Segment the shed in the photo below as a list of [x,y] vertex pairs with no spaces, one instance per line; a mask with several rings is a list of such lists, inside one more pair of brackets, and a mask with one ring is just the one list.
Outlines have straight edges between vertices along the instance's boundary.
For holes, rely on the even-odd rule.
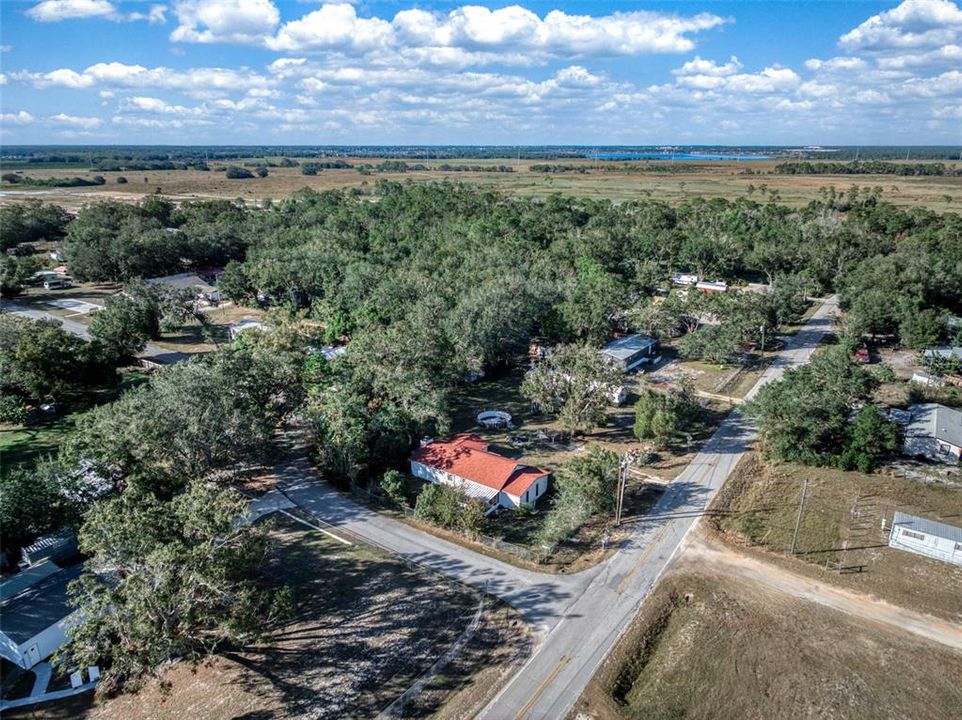
[[658,343],[656,338],[645,335],[629,335],[609,342],[601,352],[625,372],[632,370],[642,364],[657,361]]
[[230,339],[234,340],[242,334],[250,330],[263,330],[265,325],[261,322],[253,319],[246,318],[229,326],[228,330]]
[[959,463],[962,452],[962,412],[936,403],[913,404],[909,408],[912,418],[906,429],[903,447],[903,454],[911,456],[923,456],[935,461],[951,464]]
[[48,559],[58,562],[63,562],[69,560],[77,555],[78,551],[77,539],[72,531],[68,529],[62,529],[57,532],[42,536],[29,545],[22,548],[23,559],[26,564],[31,566]]
[[84,567],[80,564],[62,569],[48,558],[14,576],[0,584],[0,656],[27,670],[48,658],[66,643],[68,630],[79,621],[79,612],[69,604],[68,584],[82,574]]
[[889,546],[962,566],[962,528],[932,520],[895,511],[889,538]]
[[707,281],[697,282],[695,287],[699,291],[705,293],[725,293],[728,289],[728,284],[722,281],[717,281],[711,282]]

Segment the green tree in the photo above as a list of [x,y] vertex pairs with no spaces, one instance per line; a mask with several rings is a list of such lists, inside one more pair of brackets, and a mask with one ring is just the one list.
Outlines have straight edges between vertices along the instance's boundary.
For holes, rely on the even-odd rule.
[[609,336],[613,314],[623,311],[626,293],[623,281],[616,275],[606,270],[601,263],[586,257],[579,257],[576,263],[576,271],[573,286],[566,298],[559,307],[560,314],[571,336],[581,341],[601,342]]
[[159,321],[155,304],[147,298],[122,295],[115,295],[107,298],[103,309],[93,315],[89,330],[91,336],[103,349],[106,357],[117,363],[128,361],[136,356],[147,344],[148,340],[159,335]]
[[47,320],[37,321],[0,314],[0,381],[5,389],[20,393],[30,399],[38,401],[49,397],[60,398],[79,392],[89,381],[101,379],[100,369],[91,358],[90,349],[81,339],[62,330],[57,322]]
[[847,442],[837,461],[840,468],[848,470],[856,469],[866,474],[875,468],[879,459],[897,451],[901,445],[899,428],[896,424],[886,419],[875,405],[864,405],[849,424]]
[[544,520],[538,534],[538,543],[550,548],[565,540],[576,532],[593,514],[610,512],[614,507],[618,474],[619,460],[617,454],[594,445],[586,454],[575,457],[556,474],[554,481],[555,492],[551,507]]
[[40,262],[35,255],[20,256],[16,255],[4,255],[0,264],[0,297],[8,298],[17,296],[22,293],[28,281],[41,267]]
[[268,548],[265,526],[238,523],[248,504],[240,494],[193,481],[184,493],[167,502],[135,489],[91,508],[79,536],[82,551],[89,556],[88,571],[70,586],[71,598],[81,611],[81,623],[70,631],[71,640],[55,658],[68,667],[101,666],[103,686],[109,690],[137,688],[144,679],[155,675],[163,663],[176,658],[197,664],[226,645],[256,642],[266,628],[291,611],[291,594],[285,590],[273,591],[263,586],[257,574],[265,560]]
[[542,412],[557,413],[560,422],[565,429],[572,432],[586,432],[604,422],[607,408],[613,403],[612,394],[621,386],[622,371],[605,359],[596,349],[589,346],[561,345],[554,348],[546,359],[526,374],[520,392]]
[[852,344],[844,342],[816,354],[807,365],[788,370],[780,381],[766,385],[744,408],[759,424],[762,447],[766,455],[780,460],[813,465],[830,464],[846,444],[849,432],[849,415],[854,404],[865,400],[875,384],[874,378],[852,359]]
[[21,547],[31,542],[44,533],[60,527],[71,517],[70,508],[62,494],[56,467],[51,462],[42,462],[35,468],[12,469],[0,475],[0,545],[12,558],[17,555]]

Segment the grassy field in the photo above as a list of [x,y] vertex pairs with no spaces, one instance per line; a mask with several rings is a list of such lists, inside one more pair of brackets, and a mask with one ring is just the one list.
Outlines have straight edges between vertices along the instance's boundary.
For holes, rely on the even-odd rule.
[[[585,172],[549,174],[530,172],[531,165],[542,161],[486,160],[464,161],[471,165],[504,164],[514,167],[515,173],[470,172],[443,172],[437,168],[443,161],[407,161],[428,165],[428,171],[361,174],[356,169],[323,170],[315,176],[303,176],[298,168],[271,168],[269,177],[240,180],[227,180],[223,171],[224,164],[213,164],[210,172],[187,170],[112,172],[67,171],[63,169],[28,169],[27,175],[37,178],[104,175],[106,185],[77,188],[29,188],[3,183],[4,201],[13,201],[28,196],[43,197],[75,208],[94,198],[134,199],[157,191],[177,199],[212,197],[239,198],[248,201],[284,197],[305,186],[319,191],[340,188],[362,188],[374,184],[379,179],[420,182],[447,179],[494,187],[516,195],[543,197],[555,193],[617,201],[657,198],[674,203],[689,197],[750,197],[764,202],[776,191],[779,202],[798,207],[818,197],[820,188],[832,186],[843,192],[853,185],[882,188],[885,199],[904,207],[926,207],[939,212],[962,209],[962,177],[834,176],[775,175],[772,170],[779,161],[724,162],[642,161],[605,163],[600,161],[567,159],[557,163],[583,167]],[[380,159],[347,159],[353,163],[375,163]],[[129,183],[117,184],[116,179],[123,174]]]
[[830,718],[841,719],[922,718],[942,720],[957,718],[962,702],[962,690],[956,680],[962,675],[962,654],[802,600],[779,594],[724,576],[677,572],[667,576],[644,605],[632,625],[591,682],[570,717],[582,720],[656,720],[681,718],[721,720],[749,718]]
[[[795,571],[809,573],[821,579],[921,611],[962,621],[962,602],[958,591],[962,584],[962,568],[887,547],[888,534],[880,529],[883,515],[889,528],[894,510],[942,520],[955,525],[962,525],[962,486],[933,483],[879,473],[871,474],[785,464],[771,467],[753,453],[745,457],[715,500],[713,524],[729,541],[750,546],[745,550],[763,553],[770,558],[791,564]],[[794,557],[788,556],[805,478],[808,483]]]
[[[228,651],[198,668],[175,663],[162,675],[169,692],[154,682],[136,694],[109,698],[84,699],[16,717],[66,717],[115,720],[203,718],[209,720],[236,718],[365,718],[375,716],[424,673],[462,635],[478,608],[479,594],[363,545],[348,546],[282,517],[273,535],[277,547],[269,571],[295,590],[296,614],[287,624],[270,632],[264,644]],[[463,718],[474,715],[526,647],[528,633],[513,611],[502,605],[489,603],[476,634],[455,661],[427,687],[406,717],[451,717],[455,708]]]

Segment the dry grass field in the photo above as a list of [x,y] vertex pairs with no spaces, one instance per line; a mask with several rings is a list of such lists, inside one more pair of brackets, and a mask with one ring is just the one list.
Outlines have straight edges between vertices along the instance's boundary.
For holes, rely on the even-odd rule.
[[[765,202],[775,190],[779,202],[798,207],[818,197],[820,188],[832,186],[843,192],[853,185],[882,188],[884,198],[902,207],[926,207],[939,212],[962,210],[962,177],[902,177],[886,175],[842,176],[791,176],[772,173],[778,161],[712,162],[690,161],[607,161],[568,159],[545,162],[583,167],[585,171],[550,174],[531,172],[530,167],[543,161],[485,160],[464,160],[463,165],[511,165],[513,173],[475,172],[443,172],[439,168],[443,161],[408,159],[407,163],[427,165],[428,171],[373,173],[366,176],[354,169],[321,170],[316,176],[303,176],[298,168],[271,168],[268,177],[229,181],[222,170],[227,164],[213,164],[210,172],[191,170],[103,172],[62,169],[28,169],[27,175],[37,178],[104,175],[106,185],[76,188],[28,188],[4,183],[0,188],[0,202],[17,201],[25,197],[39,197],[75,208],[95,198],[113,198],[132,201],[155,191],[177,200],[211,197],[243,199],[248,202],[282,198],[305,186],[318,191],[340,188],[363,188],[381,180],[421,182],[446,179],[493,187],[515,195],[544,197],[555,192],[577,197],[622,201],[655,198],[675,203],[691,197],[749,197]],[[353,164],[378,164],[378,158],[346,159]],[[121,174],[128,179],[128,184],[116,184]]]
[[[154,682],[135,694],[106,698],[85,696],[15,713],[20,718],[88,718],[92,720],[183,720],[202,717],[206,720],[293,718],[373,718],[421,676],[464,632],[478,609],[479,595],[432,572],[414,567],[363,545],[346,546],[282,517],[273,534],[278,546],[269,571],[294,589],[296,608],[291,621],[269,633],[262,644],[224,652],[210,662],[195,668],[177,662],[162,674],[167,690]],[[446,670],[435,678],[404,714],[409,717],[472,717],[527,649],[527,631],[513,610],[489,600],[476,633]]]
[[[958,525],[962,524],[962,486],[929,482],[881,473],[868,474],[788,464],[770,467],[753,452],[742,461],[713,503],[711,523],[723,538],[740,546],[744,551],[820,580],[927,613],[962,622],[962,568],[888,547],[888,534],[880,529],[883,515],[890,524],[893,511],[898,510]],[[788,554],[800,503],[802,484],[807,477],[808,484],[794,557]]]
[[663,580],[591,682],[570,717],[580,720],[664,720],[677,718],[721,720],[751,718],[823,718],[844,719],[925,718],[929,720],[954,720],[962,704],[962,654],[936,644],[724,573],[678,569]]

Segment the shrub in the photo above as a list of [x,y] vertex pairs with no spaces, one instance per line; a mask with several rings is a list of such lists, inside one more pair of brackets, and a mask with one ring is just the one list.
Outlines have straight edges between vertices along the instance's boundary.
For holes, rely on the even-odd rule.
[[415,507],[415,515],[420,519],[446,528],[459,530],[467,534],[476,534],[481,528],[487,509],[486,505],[480,500],[466,496],[454,488],[441,484],[427,484],[418,495]]
[[396,470],[387,470],[379,481],[379,488],[384,497],[393,505],[397,507],[404,507],[408,505],[407,494],[407,484],[404,474]]
[[253,173],[244,168],[236,166],[228,166],[225,171],[225,174],[228,179],[249,179],[254,177]]

